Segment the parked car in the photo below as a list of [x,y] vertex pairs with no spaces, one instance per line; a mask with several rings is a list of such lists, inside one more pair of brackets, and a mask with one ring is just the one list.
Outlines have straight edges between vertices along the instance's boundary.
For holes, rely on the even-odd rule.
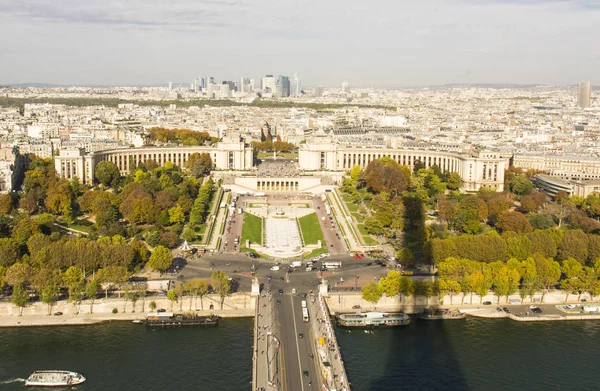
[[502,309],[505,313],[510,314],[510,311],[507,307],[503,307]]
[[278,304],[281,304],[281,300],[277,299],[279,300],[276,300],[277,305]]
[[60,316],[64,314],[61,312],[56,312],[52,315],[56,316]]
[[161,309],[163,308],[157,310],[158,313],[166,312],[166,309]]
[[307,377],[309,376],[309,372],[306,370],[304,370],[303,373],[304,376]]
[[279,289],[279,291],[278,291],[281,296],[283,293],[283,289]]
[[483,302],[483,305],[490,305],[493,303],[490,301],[487,301]]
[[303,334],[301,333],[299,333],[298,336],[299,338],[303,338]]
[[351,308],[354,309],[361,309],[361,306],[359,305],[355,305]]

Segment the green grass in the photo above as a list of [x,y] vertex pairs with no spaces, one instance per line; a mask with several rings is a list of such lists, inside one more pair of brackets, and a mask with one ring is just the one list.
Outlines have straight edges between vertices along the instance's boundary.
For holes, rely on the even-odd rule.
[[358,205],[352,201],[351,196],[345,193],[342,193],[342,198],[351,214],[357,213],[359,209],[359,205]]
[[250,243],[261,244],[262,246],[262,220],[260,217],[253,215],[249,213],[244,213],[241,244],[240,247],[245,246],[247,239]]
[[361,224],[364,223],[365,217],[362,215],[358,213],[351,213],[352,216],[356,219],[357,223]]
[[316,213],[312,213],[298,219],[304,240],[304,245],[317,244],[320,239],[321,243],[325,243],[323,234]]
[[363,241],[365,245],[370,246],[374,246],[379,245],[379,242],[378,242],[369,236],[363,236]]
[[364,235],[369,235],[369,234],[366,229],[364,225],[365,224],[357,224],[358,229],[361,234]]

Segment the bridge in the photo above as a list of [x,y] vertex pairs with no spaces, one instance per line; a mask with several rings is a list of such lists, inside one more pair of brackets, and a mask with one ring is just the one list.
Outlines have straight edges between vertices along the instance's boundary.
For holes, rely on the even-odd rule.
[[[319,288],[314,290],[307,287],[293,287],[293,283],[277,280],[272,280],[260,285],[256,279],[253,285],[253,294],[258,296],[256,311],[254,334],[253,371],[253,391],[293,391],[326,390],[349,391],[350,389],[345,370],[324,297],[327,295],[327,282],[323,281]],[[308,318],[303,315],[303,302],[305,302]]]

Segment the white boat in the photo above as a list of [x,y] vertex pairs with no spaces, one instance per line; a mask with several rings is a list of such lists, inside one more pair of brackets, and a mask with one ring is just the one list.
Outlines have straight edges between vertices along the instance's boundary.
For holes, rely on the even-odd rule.
[[36,371],[27,378],[25,382],[25,386],[51,387],[70,386],[81,384],[87,379],[80,374],[76,372],[56,370],[44,370],[42,371]]

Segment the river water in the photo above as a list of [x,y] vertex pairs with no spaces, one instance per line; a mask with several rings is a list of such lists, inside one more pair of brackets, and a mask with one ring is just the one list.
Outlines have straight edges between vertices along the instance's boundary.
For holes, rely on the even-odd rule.
[[127,322],[115,322],[87,326],[4,328],[0,329],[0,390],[24,390],[23,379],[35,370],[48,369],[60,369],[76,371],[86,375],[87,381],[75,389],[82,390],[118,391],[123,390],[213,390],[247,391],[251,389],[252,371],[253,318],[222,319],[217,327],[159,328],[152,328]]
[[600,358],[600,322],[592,321],[536,322],[518,322],[507,319],[485,319],[469,317],[465,320],[439,321],[415,321],[407,327],[382,329],[367,333],[362,330],[336,330],[352,391],[379,390],[600,390],[600,375],[597,369]]
[[[589,321],[524,323],[503,319],[469,319],[458,321],[414,321],[409,327],[382,329],[367,333],[362,330],[336,330],[353,391],[411,390],[598,390],[600,386],[597,364],[600,360],[600,322]],[[89,379],[76,390],[202,390],[251,391],[252,347],[252,318],[240,319],[223,319],[218,327],[206,328],[197,327],[164,329],[147,327],[126,322],[114,322],[100,325],[32,328],[0,328],[0,390],[24,390],[23,379],[37,369],[67,369],[83,373]]]

